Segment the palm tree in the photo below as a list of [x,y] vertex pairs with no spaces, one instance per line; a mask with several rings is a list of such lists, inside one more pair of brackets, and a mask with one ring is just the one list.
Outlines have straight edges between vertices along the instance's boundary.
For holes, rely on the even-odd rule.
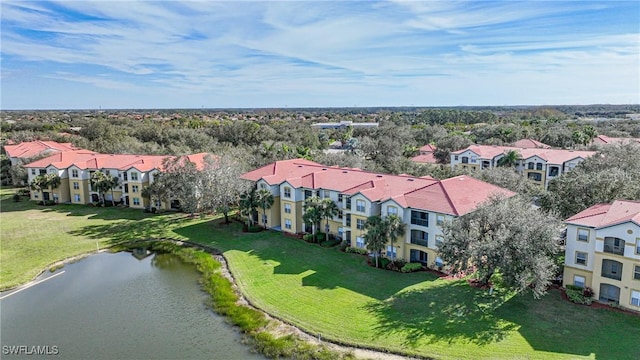
[[[406,231],[406,225],[396,214],[391,214],[383,219],[382,225],[384,232],[385,236],[389,241],[392,247],[393,247],[395,240],[399,237],[404,235]],[[392,255],[392,259],[396,258]]]
[[303,221],[307,224],[312,224],[312,233],[315,240],[316,230],[318,228],[323,217],[320,198],[314,196],[305,200],[304,207]]
[[58,188],[61,184],[61,179],[58,174],[52,173],[50,173],[45,176],[46,180],[46,184],[52,193],[54,189]]
[[339,209],[337,205],[333,200],[329,198],[322,199],[321,208],[322,218],[326,219],[325,234],[325,241],[329,241],[329,231],[330,229],[329,220],[338,215]]
[[374,253],[375,257],[376,264],[376,268],[379,266],[378,261],[380,253],[387,241],[384,233],[383,222],[382,218],[378,216],[370,216],[365,223],[365,227],[367,231],[364,235],[364,239],[366,246],[368,250]]
[[247,230],[251,226],[252,220],[252,215],[255,211],[259,205],[258,200],[256,189],[257,188],[253,187],[251,189],[241,194],[240,197],[239,203],[242,214],[247,215]]
[[112,181],[111,177],[100,171],[95,171],[91,176],[91,182],[99,194],[102,200],[102,205],[105,206],[105,193],[110,190],[112,185]]
[[267,189],[259,189],[256,195],[257,202],[263,211],[263,223],[265,230],[267,227],[267,223],[266,210],[271,208],[274,203],[274,198],[271,192]]
[[38,175],[31,181],[29,185],[30,185],[31,189],[40,192],[43,203],[44,205],[44,192],[43,190],[48,187],[47,182],[45,175]]
[[110,180],[109,185],[112,197],[112,206],[115,206],[114,193],[114,189],[119,186],[120,182],[120,180],[117,176],[113,176]]
[[498,159],[497,166],[502,167],[511,167],[515,166],[520,159],[521,159],[521,157],[518,151],[514,150],[508,150],[499,160]]

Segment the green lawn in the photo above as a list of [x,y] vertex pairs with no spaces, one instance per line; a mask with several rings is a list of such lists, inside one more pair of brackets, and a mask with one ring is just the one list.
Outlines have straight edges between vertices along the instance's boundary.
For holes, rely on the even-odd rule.
[[1,205],[0,228],[1,287],[6,288],[26,281],[55,261],[95,249],[97,240],[101,247],[132,239],[158,237],[186,239],[215,246],[224,251],[233,273],[246,296],[259,307],[314,334],[344,342],[439,358],[543,359],[560,358],[634,359],[640,351],[640,317],[579,306],[562,301],[556,290],[537,302],[529,295],[521,296],[498,290],[490,297],[486,292],[469,287],[464,281],[444,281],[428,273],[399,274],[367,267],[365,257],[323,248],[273,232],[247,234],[240,232],[240,225],[223,226],[210,219],[190,219],[183,214],[150,215],[138,210],[62,205],[44,208],[26,202],[14,203],[5,195],[14,192],[5,189]]

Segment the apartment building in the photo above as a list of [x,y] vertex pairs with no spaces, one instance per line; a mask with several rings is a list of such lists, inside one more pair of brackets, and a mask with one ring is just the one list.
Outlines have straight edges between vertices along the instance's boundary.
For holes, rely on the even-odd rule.
[[[26,165],[29,183],[38,175],[53,173],[57,174],[61,179],[61,185],[55,189],[47,190],[41,192],[31,191],[31,200],[51,200],[61,203],[86,204],[100,201],[100,195],[92,185],[91,177],[94,172],[100,171],[109,176],[118,177],[120,181],[118,186],[111,192],[105,193],[105,200],[124,204],[133,208],[143,208],[149,206],[149,199],[145,199],[141,193],[143,188],[153,182],[156,173],[162,171],[162,163],[167,156],[159,155],[103,154],[85,150],[71,150],[57,153]],[[168,200],[164,202],[158,201],[153,206],[162,209],[168,209],[179,206],[176,202]],[[205,153],[186,156],[200,168],[204,163]]]
[[640,202],[617,200],[610,204],[601,204],[595,205],[565,220],[567,231],[563,285],[589,286],[594,290],[596,299],[602,302],[613,303],[625,308],[640,311]]
[[423,164],[437,164],[437,160],[434,156],[434,152],[436,149],[435,145],[428,144],[419,148],[419,155],[412,157],[412,161]]
[[511,151],[516,151],[520,157],[516,164],[515,168],[516,172],[525,176],[538,184],[547,188],[550,181],[554,178],[570,171],[579,163],[587,158],[596,154],[596,151],[584,151],[557,149],[535,148],[524,148],[505,146],[479,145],[472,145],[464,149],[457,151],[451,152],[451,160],[450,162],[452,170],[458,167],[475,171],[496,167],[499,160]]
[[311,232],[311,226],[302,221],[304,201],[313,196],[330,199],[337,203],[340,213],[329,221],[328,232],[347,241],[354,247],[365,248],[364,238],[366,221],[369,216],[385,216],[392,214],[399,216],[407,225],[407,232],[392,244],[387,244],[384,254],[389,257],[420,263],[432,267],[442,262],[437,256],[437,247],[442,240],[442,223],[472,211],[480,204],[488,200],[491,195],[513,196],[515,193],[467,176],[460,176],[440,181],[429,177],[416,177],[373,173],[354,168],[331,167],[302,159],[293,159],[273,163],[244,174],[241,178],[255,182],[258,188],[270,190],[274,197],[274,205],[264,213],[259,209],[259,218],[265,219],[270,228],[289,233]]

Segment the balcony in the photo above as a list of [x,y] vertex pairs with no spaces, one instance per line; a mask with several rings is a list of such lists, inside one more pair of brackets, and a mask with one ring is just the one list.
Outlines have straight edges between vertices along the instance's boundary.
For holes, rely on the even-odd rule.
[[618,238],[610,237],[605,237],[604,242],[604,247],[603,251],[607,253],[624,256],[625,242],[624,240]]
[[421,246],[428,247],[428,240],[424,239],[411,238],[411,244],[419,245]]
[[622,276],[623,264],[617,261],[608,259],[604,259],[602,263],[601,276],[604,277],[620,281]]

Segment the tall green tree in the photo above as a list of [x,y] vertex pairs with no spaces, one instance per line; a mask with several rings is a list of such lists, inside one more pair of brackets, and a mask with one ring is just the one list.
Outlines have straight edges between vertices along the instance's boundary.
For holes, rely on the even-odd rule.
[[316,230],[320,227],[320,223],[323,218],[322,205],[320,198],[316,196],[313,196],[305,200],[303,207],[304,211],[303,216],[303,221],[307,224],[312,224],[312,233],[315,240],[316,237]]
[[262,208],[263,212],[263,224],[266,230],[267,226],[267,222],[266,211],[272,207],[274,203],[274,199],[273,195],[270,190],[266,189],[261,189],[257,191],[257,199],[258,205]]
[[31,189],[41,193],[40,197],[43,201],[44,204],[44,189],[48,188],[47,180],[45,176],[46,175],[39,175],[32,179],[32,180],[29,185]]
[[[397,238],[405,236],[407,226],[396,214],[392,214],[387,216],[382,219],[382,227],[384,235],[392,247],[394,244]],[[395,255],[391,257],[395,259]]]
[[240,195],[239,201],[239,205],[241,213],[242,214],[247,216],[247,228],[249,228],[253,222],[252,214],[253,214],[259,206],[258,195],[255,187],[251,187],[251,188]]
[[453,272],[465,272],[473,269],[483,285],[487,285],[496,272],[500,272],[504,285],[520,291],[532,287],[534,297],[538,298],[545,293],[556,273],[556,258],[559,251],[558,239],[561,226],[556,218],[531,206],[530,202],[520,197],[507,198],[501,197],[494,197],[474,211],[444,224],[443,228],[444,240],[439,248],[440,256]]
[[499,167],[514,167],[521,158],[521,157],[520,153],[516,150],[508,150],[510,151],[505,152],[504,156],[499,159],[497,163],[498,168]]
[[329,198],[324,198],[321,203],[321,209],[322,217],[326,220],[325,231],[325,241],[329,241],[329,232],[330,228],[329,221],[333,218],[338,215],[339,209],[337,205],[333,200]]
[[370,216],[365,223],[366,232],[363,237],[364,237],[365,244],[366,248],[374,254],[376,267],[380,266],[379,265],[379,259],[380,253],[384,247],[387,242],[383,221],[380,216]]
[[111,176],[107,175],[101,171],[95,171],[91,176],[90,180],[92,185],[97,191],[100,195],[103,206],[105,206],[105,194],[109,191],[116,187],[117,185]]

